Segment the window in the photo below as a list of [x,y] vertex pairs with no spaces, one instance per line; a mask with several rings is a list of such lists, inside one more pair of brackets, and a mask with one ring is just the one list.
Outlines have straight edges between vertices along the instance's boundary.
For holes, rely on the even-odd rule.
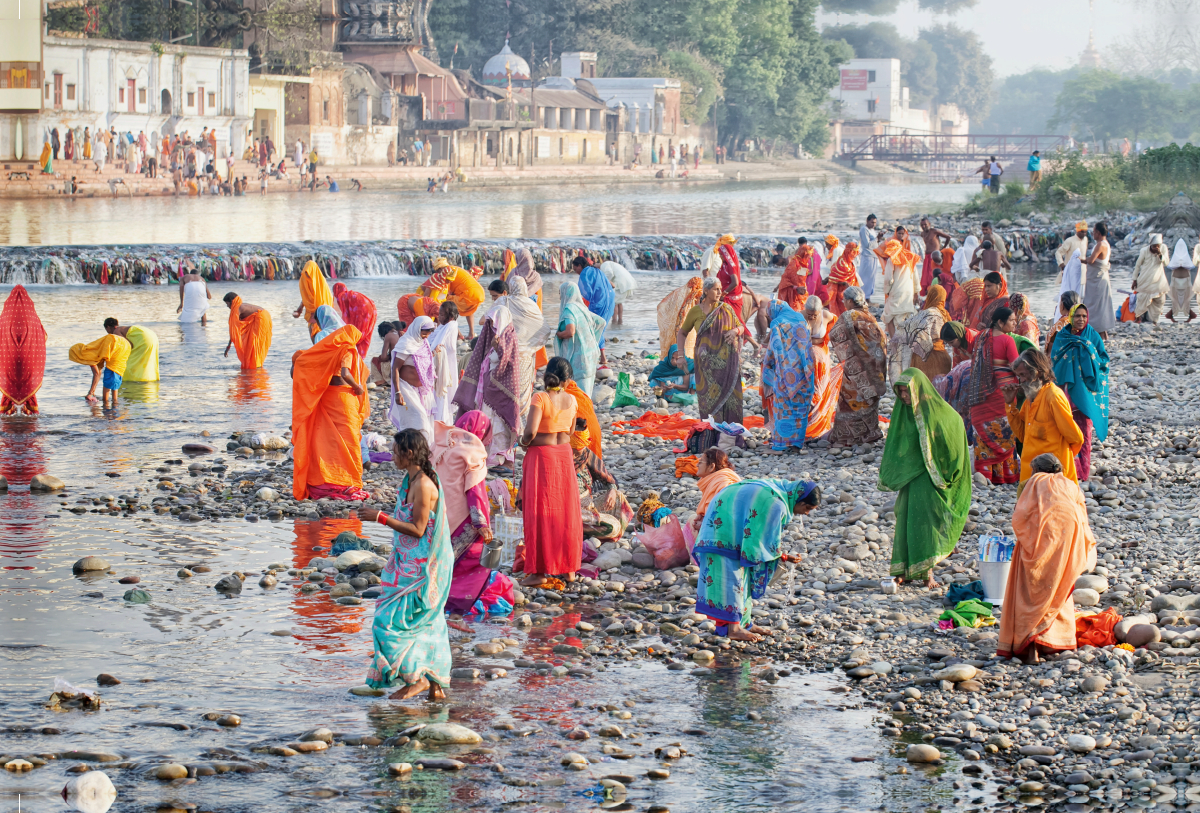
[[76,97],[76,84],[66,84],[66,96],[67,100],[75,101]]
[[329,121],[329,100],[323,100],[322,105],[322,117],[324,121]]
[[867,109],[868,113],[875,113],[876,109],[877,101],[873,99],[867,101]]
[[216,99],[215,92],[209,92],[207,95],[207,104],[209,109],[214,109],[216,106]]
[[872,70],[868,70],[868,83],[876,83],[876,71]]
[[190,108],[195,106],[195,92],[187,92],[187,106]]
[[125,88],[118,88],[118,103],[125,103]]
[[138,104],[146,104],[147,98],[147,92],[146,88],[138,88]]

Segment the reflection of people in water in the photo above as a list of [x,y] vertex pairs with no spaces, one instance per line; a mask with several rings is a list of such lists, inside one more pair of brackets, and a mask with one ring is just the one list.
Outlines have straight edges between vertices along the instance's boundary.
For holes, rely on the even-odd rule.
[[[43,497],[35,497],[26,490],[13,489],[4,499],[4,508],[0,515],[0,551],[12,559],[7,559],[12,569],[35,570],[32,558],[48,547],[50,539],[46,524]],[[3,420],[4,443],[0,443],[0,474],[13,486],[25,485],[36,475],[46,473],[45,455],[42,446],[42,435],[37,430],[36,422],[19,418]],[[13,561],[19,557],[29,557],[30,564],[26,565]]]
[[[292,601],[292,608],[297,617],[297,622],[305,632],[293,636],[304,643],[309,654],[338,652],[346,653],[358,646],[357,635],[363,631],[364,609],[355,607],[340,607],[336,613],[329,611],[330,600],[324,592],[310,594],[296,593]],[[332,539],[342,532],[347,531],[363,537],[362,524],[356,517],[351,519],[294,520],[295,539],[292,543],[292,562],[296,568],[307,567],[312,558],[328,556]]]

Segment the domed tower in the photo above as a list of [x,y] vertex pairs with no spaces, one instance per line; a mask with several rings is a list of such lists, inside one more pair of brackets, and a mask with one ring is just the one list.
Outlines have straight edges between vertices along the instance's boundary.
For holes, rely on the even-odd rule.
[[502,88],[508,87],[511,79],[511,86],[515,88],[528,88],[532,86],[531,70],[527,61],[511,50],[507,38],[502,50],[487,61],[482,71],[482,84]]

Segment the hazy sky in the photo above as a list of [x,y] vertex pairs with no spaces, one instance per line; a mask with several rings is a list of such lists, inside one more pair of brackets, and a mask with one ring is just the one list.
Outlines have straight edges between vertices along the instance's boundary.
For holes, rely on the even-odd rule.
[[1087,42],[1089,27],[1094,24],[1097,49],[1104,55],[1105,45],[1120,41],[1132,28],[1140,28],[1146,21],[1137,9],[1150,5],[1142,0],[1096,0],[1094,17],[1089,11],[1089,0],[980,0],[975,7],[951,16],[935,16],[919,12],[916,0],[902,0],[899,11],[888,17],[818,13],[818,24],[827,25],[883,21],[893,23],[906,37],[915,37],[921,27],[948,20],[979,35],[994,61],[994,69],[998,77],[1024,72],[1034,67],[1064,69],[1076,63]]

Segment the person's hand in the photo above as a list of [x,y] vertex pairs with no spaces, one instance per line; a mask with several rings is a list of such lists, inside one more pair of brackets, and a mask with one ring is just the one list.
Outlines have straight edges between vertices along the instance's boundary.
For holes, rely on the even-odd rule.
[[1020,388],[1018,386],[1009,384],[1002,387],[1003,398],[1006,404],[1012,404],[1015,402],[1017,394]]
[[361,396],[365,391],[362,385],[356,381],[351,384],[351,389],[353,393],[357,396]]
[[477,529],[478,536],[486,543],[491,541],[494,537],[491,529],[487,526]]
[[182,312],[182,307],[183,309],[182,303],[177,309],[176,313],[178,314]]
[[366,507],[360,507],[358,511],[358,518],[364,522],[377,522],[379,517],[380,511],[374,508]]
[[227,359],[229,352],[229,348],[228,348],[224,351],[223,356],[224,357],[226,357]]
[[397,389],[395,400],[396,405],[404,407],[406,403],[401,392]]

